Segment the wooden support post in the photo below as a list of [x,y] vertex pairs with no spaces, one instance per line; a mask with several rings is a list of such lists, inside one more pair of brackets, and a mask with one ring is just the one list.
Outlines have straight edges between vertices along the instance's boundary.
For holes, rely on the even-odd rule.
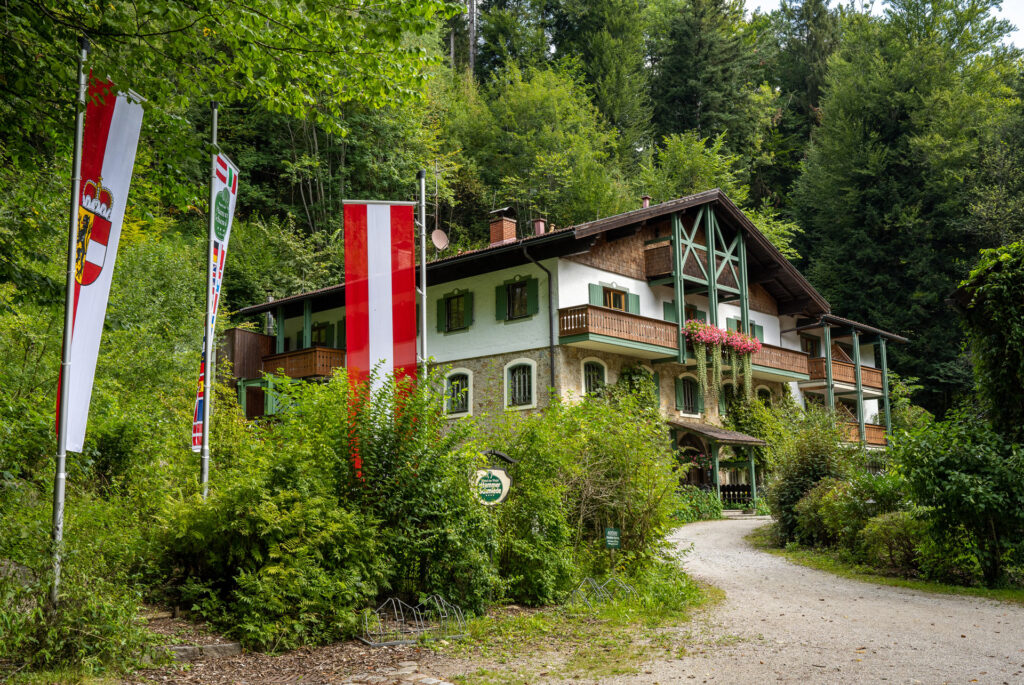
[[829,412],[835,411],[835,403],[833,381],[832,352],[831,347],[831,332],[828,324],[823,324],[822,335],[822,341],[824,349],[825,363],[826,387],[826,407]]
[[303,302],[303,349],[309,349],[312,345],[312,301],[308,299]]
[[739,279],[741,319],[741,331],[745,334],[750,334],[749,300],[747,260],[744,235],[742,231],[738,232]]
[[712,475],[717,497],[721,499],[719,462],[719,445],[715,442],[711,442],[712,462]]
[[718,228],[713,209],[709,205],[705,215],[705,234],[707,246],[708,297],[709,304],[708,323],[714,326],[718,326],[718,305],[716,252]]
[[277,354],[282,354],[285,350],[284,317],[284,307],[279,305],[276,309],[275,321],[276,335],[275,350]]
[[878,342],[880,349],[883,391],[883,403],[885,418],[886,434],[889,435],[892,429],[888,371],[887,362],[886,341],[884,337],[879,337]]
[[752,506],[756,506],[757,496],[756,476],[754,451],[753,447],[745,447],[748,455],[751,496],[751,500]]
[[859,335],[856,329],[851,331],[852,338],[853,358],[855,369],[856,396],[857,410],[857,417],[859,433],[859,440],[863,446],[866,442],[866,436],[864,402],[862,380],[862,372],[860,348]]
[[674,280],[675,300],[675,309],[677,325],[677,363],[685,364],[687,358],[686,343],[684,332],[685,320],[685,289],[683,275],[683,266],[684,260],[682,234],[682,221],[680,213],[674,213],[672,217],[672,231],[671,240],[673,261],[672,276]]

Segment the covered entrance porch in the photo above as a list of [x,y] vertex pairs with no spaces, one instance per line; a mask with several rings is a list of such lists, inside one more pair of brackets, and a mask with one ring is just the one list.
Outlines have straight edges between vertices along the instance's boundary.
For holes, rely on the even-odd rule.
[[[681,461],[698,464],[698,470],[691,469],[691,484],[712,486],[723,504],[755,504],[758,498],[756,465],[754,447],[766,445],[763,440],[743,433],[704,423],[682,422],[670,422],[673,439],[680,454]],[[723,482],[722,469],[735,469],[747,477],[736,478],[737,482]]]

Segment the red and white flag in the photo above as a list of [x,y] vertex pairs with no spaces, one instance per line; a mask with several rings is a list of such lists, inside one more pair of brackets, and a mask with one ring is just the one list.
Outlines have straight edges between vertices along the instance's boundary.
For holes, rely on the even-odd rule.
[[354,379],[365,380],[374,368],[383,376],[394,373],[398,376],[416,376],[416,309],[414,243],[415,232],[414,203],[398,202],[346,202],[344,206],[346,338],[347,348],[347,368]]
[[68,355],[70,370],[68,394],[66,450],[81,452],[86,431],[91,395],[106,309],[144,110],[136,97],[114,92],[111,83],[91,79],[84,122],[76,254],[76,270],[71,348]]
[[[210,296],[211,308],[207,325],[206,334],[210,334],[214,331],[228,246],[238,190],[238,169],[225,154],[217,154],[212,178],[214,201],[213,213],[212,260],[208,267],[213,276]],[[199,452],[202,446],[203,407],[206,397],[206,377],[205,362],[201,361],[198,387],[194,410],[192,433],[192,451]],[[205,333],[203,350],[205,350]]]

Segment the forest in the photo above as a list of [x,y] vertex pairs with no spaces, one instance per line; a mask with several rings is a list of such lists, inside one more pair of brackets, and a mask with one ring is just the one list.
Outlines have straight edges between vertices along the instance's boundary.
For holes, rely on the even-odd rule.
[[[999,360],[1021,343],[1022,325],[1009,315],[1020,283],[1002,281],[1004,308],[961,325],[955,295],[964,279],[980,293],[990,274],[1021,274],[1017,251],[1002,249],[1024,238],[1024,58],[1008,39],[1014,27],[995,16],[998,0],[887,0],[876,13],[831,0],[784,0],[774,12],[750,12],[741,0],[394,0],[384,2],[156,0],[142,4],[12,0],[0,12],[0,516],[18,532],[0,543],[0,558],[45,559],[46,507],[52,475],[54,406],[60,355],[78,45],[84,35],[91,43],[88,69],[145,98],[143,126],[99,358],[85,450],[69,459],[69,494],[91,518],[84,530],[117,531],[122,514],[155,523],[156,534],[121,544],[91,541],[76,553],[126,571],[112,597],[133,583],[160,588],[203,543],[174,536],[192,525],[214,540],[248,504],[248,478],[293,480],[274,505],[285,511],[297,492],[326,486],[308,471],[310,455],[293,449],[287,477],[267,461],[295,425],[264,434],[238,420],[226,392],[214,424],[227,455],[225,501],[202,515],[181,503],[195,495],[188,439],[201,347],[212,100],[219,103],[219,146],[241,169],[239,199],[224,283],[222,326],[239,307],[343,281],[343,199],[414,199],[416,171],[426,169],[428,224],[449,234],[447,253],[486,245],[488,211],[513,205],[524,233],[535,216],[562,227],[637,208],[644,194],[656,203],[716,187],[723,189],[830,302],[834,313],[907,337],[910,343],[890,347],[889,361],[917,410],[941,419],[965,403],[982,402],[1012,427],[1024,378],[1018,351],[1006,371]],[[403,513],[376,504],[351,518],[341,510],[321,532],[327,537],[359,530],[363,514],[377,521],[402,520]],[[510,591],[539,602],[558,593],[570,562],[546,558],[540,586]],[[357,571],[374,581],[351,595],[366,599],[376,587],[405,582],[380,566]],[[225,591],[213,569],[207,585],[178,589],[198,606]],[[487,555],[487,542],[477,539],[451,558],[451,574]],[[301,644],[300,636],[254,624],[250,642]],[[93,605],[81,608],[117,620],[130,602]],[[971,352],[995,336],[1002,346],[973,366]],[[480,602],[500,581],[488,577],[465,593]],[[348,633],[341,624],[310,628],[326,640]],[[63,633],[51,626],[34,644],[58,644]],[[977,399],[973,388],[980,377],[999,390]],[[301,398],[315,415],[328,395]],[[320,502],[294,515],[320,521]],[[98,565],[70,584],[105,577]],[[225,558],[259,552],[217,548]],[[271,601],[251,586],[247,601]],[[440,483],[452,473],[435,463]],[[543,423],[537,434],[559,434]]]

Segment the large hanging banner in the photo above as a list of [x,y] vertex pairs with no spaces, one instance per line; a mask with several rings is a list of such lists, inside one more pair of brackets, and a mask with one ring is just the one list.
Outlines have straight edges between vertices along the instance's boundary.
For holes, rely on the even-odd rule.
[[[238,184],[238,169],[224,154],[218,154],[212,180],[214,201],[213,214],[212,259],[208,267],[212,272],[212,281],[210,297],[211,309],[204,339],[205,351],[205,335],[213,335],[218,308],[228,245],[237,196]],[[206,394],[205,363],[201,360],[197,395],[194,407],[194,414],[192,432],[192,451],[199,452],[202,446],[203,410]]]
[[414,240],[415,236],[414,203],[396,202],[345,202],[344,207],[346,338],[348,371],[352,378],[364,381],[375,368],[380,375],[374,385],[380,385],[385,375],[416,376],[416,310]]
[[68,395],[66,449],[81,453],[85,436],[96,365],[119,240],[143,116],[143,109],[136,95],[133,99],[122,93],[114,93],[112,83],[91,79],[84,121],[77,237],[74,306],[71,346],[67,356],[70,366]]

